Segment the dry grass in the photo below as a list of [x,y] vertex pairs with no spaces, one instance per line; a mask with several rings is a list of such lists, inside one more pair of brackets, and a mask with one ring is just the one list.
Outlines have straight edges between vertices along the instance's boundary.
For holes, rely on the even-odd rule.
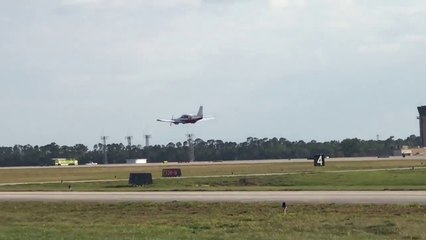
[[386,171],[382,170],[378,171],[322,172],[276,175],[250,176],[212,177],[207,177],[155,179],[153,184],[143,187],[133,187],[128,184],[126,180],[98,182],[74,182],[35,184],[6,185],[0,186],[0,191],[67,191],[69,183],[71,184],[74,191],[219,191],[253,191],[318,190],[426,190],[426,168]]
[[92,180],[115,179],[127,179],[130,172],[148,172],[152,173],[154,178],[161,177],[161,169],[171,167],[177,167],[181,168],[184,176],[207,176],[220,175],[243,174],[298,172],[315,172],[333,170],[359,169],[389,168],[419,166],[426,166],[426,161],[422,160],[381,160],[377,161],[361,161],[357,162],[353,161],[331,162],[327,162],[326,167],[315,168],[312,163],[308,162],[299,163],[299,162],[266,163],[258,164],[235,164],[177,165],[179,166],[157,165],[108,167],[103,166],[83,167],[63,167],[55,168],[47,167],[27,169],[26,168],[0,169],[0,183],[29,182],[59,181],[62,180],[66,181],[73,180]]
[[184,239],[302,239],[426,239],[426,207],[414,205],[408,206],[382,205],[335,205],[331,204],[313,205],[300,204],[289,206],[287,215],[283,214],[279,203],[186,203],[180,202],[158,203],[120,203],[116,204],[100,203],[57,203],[25,202],[9,203],[0,203],[0,239]]

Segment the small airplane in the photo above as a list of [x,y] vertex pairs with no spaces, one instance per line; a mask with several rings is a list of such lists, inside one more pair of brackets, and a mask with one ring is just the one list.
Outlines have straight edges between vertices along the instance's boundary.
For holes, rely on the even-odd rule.
[[199,121],[211,120],[215,118],[208,117],[210,118],[204,118],[203,115],[203,106],[200,106],[197,114],[196,115],[190,114],[184,114],[180,117],[179,118],[165,119],[157,119],[157,121],[164,122],[168,122],[168,123],[177,125],[180,124],[186,124],[190,123],[193,124]]

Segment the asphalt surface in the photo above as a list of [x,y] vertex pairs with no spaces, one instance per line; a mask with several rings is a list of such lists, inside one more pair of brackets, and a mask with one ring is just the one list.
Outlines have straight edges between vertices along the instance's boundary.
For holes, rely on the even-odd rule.
[[293,192],[283,191],[257,191],[253,192],[233,191],[231,192],[223,191],[213,192],[0,192],[0,201],[59,201],[110,202],[138,202],[145,201],[160,202],[183,201],[214,202],[280,202],[284,201],[287,203],[311,203],[315,204],[320,203],[351,204],[415,204],[426,205],[426,191],[297,191]]

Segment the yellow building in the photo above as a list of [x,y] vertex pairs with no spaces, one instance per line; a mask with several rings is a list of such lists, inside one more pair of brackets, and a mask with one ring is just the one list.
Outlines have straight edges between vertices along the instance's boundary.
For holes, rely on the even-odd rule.
[[54,161],[54,165],[57,166],[63,166],[78,165],[78,160],[74,159],[60,158],[53,158],[52,160]]

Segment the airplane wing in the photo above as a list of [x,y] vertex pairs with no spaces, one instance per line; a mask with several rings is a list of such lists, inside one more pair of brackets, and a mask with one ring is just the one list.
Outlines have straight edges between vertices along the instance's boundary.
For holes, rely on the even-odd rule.
[[203,118],[200,120],[198,121],[204,121],[213,120],[216,118],[210,117],[207,117]]
[[174,120],[164,119],[157,119],[157,121],[162,122],[174,123],[175,121]]

